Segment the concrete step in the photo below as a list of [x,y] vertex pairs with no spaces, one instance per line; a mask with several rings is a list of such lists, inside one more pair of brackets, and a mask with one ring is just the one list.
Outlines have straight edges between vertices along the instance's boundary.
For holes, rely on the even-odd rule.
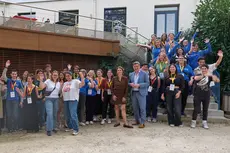
[[[224,111],[220,110],[213,109],[209,109],[208,113],[208,117],[224,117]],[[192,116],[193,112],[194,109],[192,108],[186,108],[185,111],[186,114],[190,116]],[[158,114],[159,113],[163,114],[165,110],[166,109],[163,109],[159,108],[158,110]]]
[[[209,105],[209,109],[218,110],[218,104],[216,103],[210,103]],[[186,108],[194,108],[194,107],[193,103],[187,103]]]
[[[222,116],[223,117],[208,116],[208,121],[209,123],[222,124],[228,124],[229,126],[230,122],[230,119],[226,118]],[[158,113],[158,121],[161,122],[167,122],[167,115],[163,115],[162,113]],[[183,117],[181,118],[183,123],[188,123],[189,126],[190,124],[190,123],[192,119],[192,118],[189,114],[187,117]],[[202,119],[198,117],[197,119],[197,123],[200,124],[202,123]]]
[[[188,103],[193,103],[194,101],[193,100],[194,96],[190,95],[189,97],[188,95],[187,102]],[[215,101],[214,97],[210,97],[210,103],[215,103]]]
[[[208,112],[208,116],[211,117],[209,116],[218,117],[224,117],[224,111],[220,110],[213,109],[209,109]],[[192,115],[193,111],[193,108],[186,108],[185,111],[186,114],[191,115]]]

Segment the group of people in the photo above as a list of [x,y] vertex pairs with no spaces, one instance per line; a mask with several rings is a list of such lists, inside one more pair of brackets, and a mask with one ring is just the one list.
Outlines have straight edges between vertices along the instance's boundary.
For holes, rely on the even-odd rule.
[[[185,111],[188,95],[193,94],[194,96],[194,110],[192,116],[191,128],[196,128],[196,123],[197,115],[203,112],[203,126],[206,130],[209,128],[207,123],[208,109],[211,95],[216,96],[215,93],[210,91],[215,88],[215,83],[220,81],[218,77],[214,73],[214,72],[220,64],[223,58],[223,53],[220,49],[217,54],[219,59],[214,64],[207,65],[205,61],[206,56],[212,52],[212,48],[208,38],[204,41],[207,47],[205,50],[199,50],[198,44],[194,42],[199,30],[197,30],[191,39],[191,41],[185,40],[184,37],[180,39],[179,38],[182,32],[181,30],[175,37],[173,33],[167,35],[166,33],[162,34],[161,39],[157,39],[156,35],[152,34],[151,42],[147,45],[137,44],[138,47],[142,47],[147,49],[148,64],[144,64],[142,68],[146,73],[149,73],[149,82],[147,101],[147,120],[150,121],[156,122],[158,102],[166,106],[166,112],[168,115],[168,124],[171,126],[182,126],[181,115],[185,115],[186,117]],[[203,106],[203,110],[201,112],[201,102]]]
[[[198,45],[194,44],[195,34],[190,42],[181,38],[178,43],[173,33],[162,35],[161,40],[158,40],[155,35],[152,35],[152,39],[149,45],[142,45],[138,44],[137,46],[144,47],[152,54],[148,64],[141,64],[137,61],[133,62],[133,72],[128,76],[124,76],[124,68],[120,66],[116,68],[116,75],[114,75],[112,70],[108,70],[104,77],[101,68],[96,71],[81,69],[76,64],[73,68],[70,64],[61,72],[52,69],[51,65],[47,64],[44,71],[38,68],[34,74],[25,71],[21,79],[19,77],[17,71],[12,69],[10,73],[10,79],[6,76],[8,68],[11,64],[9,60],[6,62],[0,82],[0,118],[6,117],[6,126],[9,132],[21,129],[27,130],[27,132],[37,132],[45,126],[48,137],[57,132],[59,125],[65,127],[65,131],[71,131],[73,135],[77,135],[79,131],[79,126],[91,125],[98,120],[98,115],[102,117],[100,121],[102,125],[106,123],[111,124],[114,117],[117,119],[114,127],[120,126],[120,111],[123,121],[123,127],[128,128],[133,128],[133,125],[138,125],[140,129],[145,127],[145,122],[157,122],[157,112],[159,104],[165,105],[168,118],[168,124],[171,126],[183,126],[181,119],[181,115],[186,115],[185,110],[187,98],[189,94],[194,94],[194,109],[192,117],[191,127],[195,129],[197,116],[201,111],[201,102],[203,106],[203,128],[208,128],[207,120],[209,103],[211,94],[211,86],[215,86],[215,82],[219,82],[219,78],[212,74],[221,62],[223,57],[223,51],[218,51],[218,59],[216,63],[209,65],[205,64],[205,55],[211,53],[212,49],[208,39],[205,42],[208,48],[205,50],[198,50]],[[127,121],[126,114],[126,107],[128,95],[128,88],[130,88],[130,97],[134,114],[135,122],[131,124]],[[5,124],[3,118],[0,123]]]

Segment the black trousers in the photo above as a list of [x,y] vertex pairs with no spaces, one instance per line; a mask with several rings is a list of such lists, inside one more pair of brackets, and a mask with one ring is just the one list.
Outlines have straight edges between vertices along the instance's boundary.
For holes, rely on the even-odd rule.
[[112,95],[108,95],[106,90],[104,93],[104,102],[102,102],[103,107],[102,110],[102,119],[106,119],[107,115],[108,105],[109,107],[109,117],[110,119],[114,118],[114,106],[111,102]]
[[92,115],[101,115],[102,113],[102,103],[101,94],[97,94],[95,97],[94,102],[95,100],[95,105],[94,114]]
[[[157,89],[153,89],[153,90],[152,92],[148,92],[147,99],[146,111],[147,117],[151,117],[156,118],[157,116],[157,109],[159,101],[159,93]],[[152,111],[152,115],[151,113]]]
[[78,112],[77,110],[79,122],[83,122],[85,114],[86,99],[86,95],[84,93],[80,93],[79,96],[78,110],[77,108]]
[[95,96],[86,96],[86,121],[93,121],[93,117],[95,109],[95,105],[96,99],[95,101]]
[[197,118],[197,114],[200,113],[201,107],[201,102],[203,106],[203,120],[207,120],[208,112],[209,105],[210,101],[210,91],[205,93],[204,92],[201,94],[194,94],[194,108],[192,120],[196,120]]
[[185,81],[185,87],[182,92],[182,104],[181,111],[183,114],[187,103],[188,93],[189,95],[189,88],[188,83],[189,82]]
[[165,94],[167,107],[168,115],[167,113],[168,117],[168,123],[169,125],[171,124],[175,124],[173,125],[178,126],[182,124],[181,119],[181,96],[177,99],[176,100],[175,96],[178,91],[179,90],[171,91],[168,89],[166,89],[166,96]]
[[165,108],[166,108],[166,102],[163,100],[161,98],[162,93],[166,92],[165,91],[164,86],[163,88],[164,81],[165,80],[161,79],[161,83],[160,88],[158,94],[158,98],[160,106],[160,107]]

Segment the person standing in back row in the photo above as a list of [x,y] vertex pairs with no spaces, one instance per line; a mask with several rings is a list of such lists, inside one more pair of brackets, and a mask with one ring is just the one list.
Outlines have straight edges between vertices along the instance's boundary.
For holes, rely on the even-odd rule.
[[146,97],[148,93],[147,88],[148,90],[149,83],[148,74],[144,72],[140,69],[140,63],[137,61],[133,63],[133,66],[134,72],[130,73],[129,76],[129,86],[132,88],[131,93],[132,104],[134,113],[135,121],[134,125],[139,125],[139,128],[143,128],[145,127],[146,113]]

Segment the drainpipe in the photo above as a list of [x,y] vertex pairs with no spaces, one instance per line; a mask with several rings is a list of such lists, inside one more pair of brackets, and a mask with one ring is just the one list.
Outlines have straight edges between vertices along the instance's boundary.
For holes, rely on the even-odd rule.
[[[97,18],[97,0],[94,0],[94,5],[95,13],[94,11],[95,15],[95,18]],[[96,39],[96,35],[97,25],[97,19],[95,19],[95,24],[94,22],[95,26],[94,28],[95,30],[95,35],[94,33]]]

